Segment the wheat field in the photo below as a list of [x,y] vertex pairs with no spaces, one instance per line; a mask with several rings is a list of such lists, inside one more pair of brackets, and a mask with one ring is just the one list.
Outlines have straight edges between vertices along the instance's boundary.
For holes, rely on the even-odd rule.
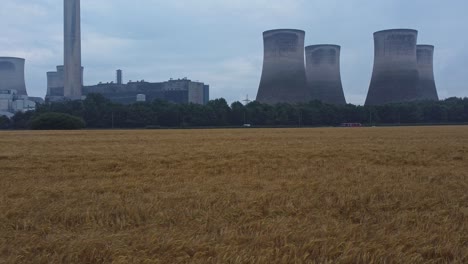
[[468,263],[468,127],[409,127],[405,128],[369,128],[186,130],[96,131],[50,132],[14,131],[0,132],[0,263]]

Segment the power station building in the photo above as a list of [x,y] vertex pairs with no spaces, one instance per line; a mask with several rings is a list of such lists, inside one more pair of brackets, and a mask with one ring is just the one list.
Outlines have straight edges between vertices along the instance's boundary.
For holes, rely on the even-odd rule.
[[407,29],[391,29],[374,33],[375,53],[373,74],[365,105],[381,105],[391,103],[396,103],[413,101],[421,99],[418,90],[419,76],[417,58],[417,51],[416,47],[418,34],[417,30]]
[[308,88],[309,88],[312,94],[312,99],[321,101],[328,104],[342,105],[346,104],[346,102],[342,85],[340,69],[340,55],[341,47],[337,45],[324,44],[322,45],[313,45],[305,48],[306,58],[306,72]]
[[103,83],[96,85],[83,87],[83,95],[87,95],[93,93],[97,93],[101,94],[105,97],[114,102],[124,104],[131,104],[136,102],[153,101],[158,99],[181,104],[186,104],[190,103],[203,105],[208,103],[209,99],[209,86],[201,82],[194,82],[186,78],[183,79],[171,80],[164,82],[155,83],[142,81],[136,82],[128,82],[127,84],[111,83]]
[[[142,81],[123,83],[122,78],[123,74],[122,70],[117,70],[116,78],[116,82],[104,83],[100,83],[96,85],[88,86],[83,86],[82,91],[83,96],[93,93],[101,94],[105,97],[116,103],[129,104],[145,101],[151,101],[159,99],[181,104],[185,103],[206,104],[209,100],[209,86],[201,82],[194,82],[186,78],[174,80],[170,80],[166,82],[154,83]],[[48,84],[46,101],[62,101],[64,97],[64,75],[63,66],[57,66],[57,71],[47,73],[47,82]]]
[[27,96],[27,92],[25,82],[25,59],[21,58],[11,57],[0,57],[0,91],[13,90],[19,95]]
[[304,59],[304,46],[305,32],[301,30],[291,29],[278,29],[263,32],[264,46],[264,58],[262,75],[256,100],[262,103],[272,104],[281,103],[293,103],[306,102],[311,100],[311,94],[307,87]]
[[418,88],[420,95],[420,100],[429,100],[438,101],[439,98],[435,82],[433,64],[434,46],[430,45],[417,45],[417,61],[419,76],[419,81]]

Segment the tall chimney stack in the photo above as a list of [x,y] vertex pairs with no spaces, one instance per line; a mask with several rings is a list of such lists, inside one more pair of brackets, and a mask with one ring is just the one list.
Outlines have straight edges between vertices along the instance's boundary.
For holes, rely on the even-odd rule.
[[82,77],[81,54],[80,4],[80,0],[64,0],[64,97],[74,100],[81,99],[82,93]]
[[116,79],[117,84],[121,85],[123,83],[122,80],[122,70],[118,69],[116,73],[117,79],[116,77],[117,81]]

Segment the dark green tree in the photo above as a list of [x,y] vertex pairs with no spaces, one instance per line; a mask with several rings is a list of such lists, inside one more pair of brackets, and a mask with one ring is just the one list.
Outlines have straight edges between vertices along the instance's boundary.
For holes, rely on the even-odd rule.
[[73,130],[85,128],[85,124],[84,120],[78,117],[67,114],[61,113],[55,113],[52,112],[40,114],[33,118],[30,123],[30,128],[34,130]]
[[238,126],[249,123],[248,119],[247,118],[247,110],[242,103],[241,103],[237,101],[231,104],[231,109],[229,118],[229,122],[231,125]]
[[7,129],[11,128],[11,120],[7,117],[3,115],[0,115],[0,129]]

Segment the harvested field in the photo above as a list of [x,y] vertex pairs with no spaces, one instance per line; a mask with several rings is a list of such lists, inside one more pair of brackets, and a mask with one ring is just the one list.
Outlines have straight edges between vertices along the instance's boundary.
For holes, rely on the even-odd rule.
[[468,263],[468,127],[409,127],[404,128],[183,130],[140,131],[0,132],[0,263]]

